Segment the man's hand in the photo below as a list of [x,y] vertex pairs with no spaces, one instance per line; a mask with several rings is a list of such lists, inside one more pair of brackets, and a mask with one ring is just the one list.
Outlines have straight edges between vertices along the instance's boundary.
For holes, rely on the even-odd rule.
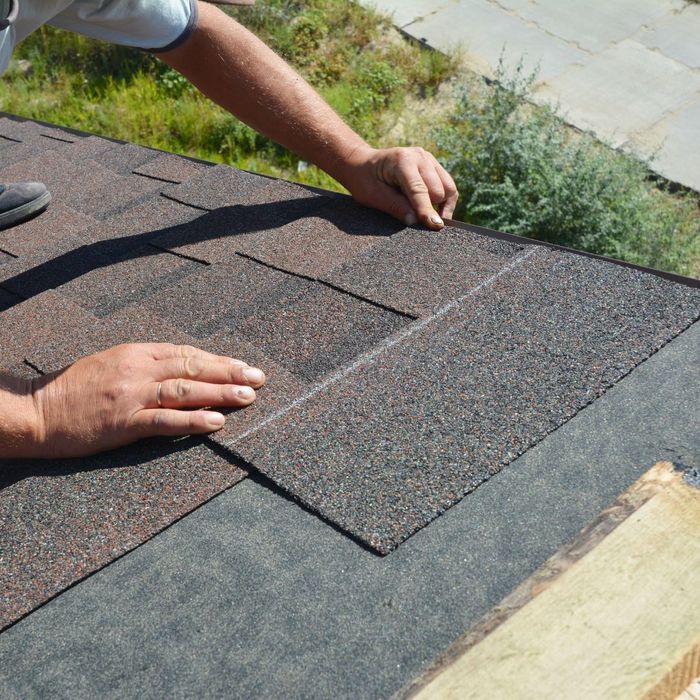
[[406,223],[420,223],[433,230],[443,228],[441,217],[451,218],[455,208],[457,193],[453,180],[431,154],[420,148],[373,149],[341,119],[307,82],[253,34],[218,9],[200,1],[198,26],[189,38],[172,51],[158,54],[161,59],[185,76],[205,94],[250,126],[320,167],[344,185],[359,203],[385,211]]
[[255,389],[263,385],[265,378],[261,370],[249,366],[241,361],[208,353],[192,347],[167,344],[132,344],[118,346],[81,359],[65,369],[35,381],[27,398],[31,429],[19,448],[14,447],[12,457],[77,457],[111,449],[151,436],[176,436],[211,432],[221,428],[225,421],[223,414],[202,407],[243,407],[255,401]]
[[382,210],[409,225],[418,223],[435,230],[444,227],[443,218],[452,218],[458,198],[457,189],[452,178],[431,153],[421,148],[394,148],[379,150],[367,147],[357,149],[348,159],[348,173],[345,184],[360,204]]

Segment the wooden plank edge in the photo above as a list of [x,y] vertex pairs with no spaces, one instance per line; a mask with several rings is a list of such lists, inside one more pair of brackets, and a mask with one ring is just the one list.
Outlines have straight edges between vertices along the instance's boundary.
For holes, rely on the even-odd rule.
[[665,700],[682,698],[686,692],[688,697],[692,697],[695,692],[694,688],[700,679],[700,643],[691,648],[661,681],[645,695],[643,700]]
[[[668,461],[657,462],[590,523],[580,531],[574,539],[559,550],[465,633],[451,644],[422,674],[396,693],[391,700],[412,700],[430,683],[450,666],[547,588],[575,563],[596,547],[601,541],[654,496],[671,484],[683,480],[684,471]],[[693,671],[690,663],[686,671],[678,674],[684,678]],[[693,680],[692,674],[679,689],[678,694]],[[644,700],[656,700],[673,696],[650,696]]]

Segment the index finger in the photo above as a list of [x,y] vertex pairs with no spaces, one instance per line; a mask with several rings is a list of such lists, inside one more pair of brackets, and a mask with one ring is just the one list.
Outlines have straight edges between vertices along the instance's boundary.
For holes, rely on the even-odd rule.
[[439,207],[439,211],[442,217],[451,219],[454,213],[457,203],[459,197],[459,193],[453,178],[435,158],[435,163],[436,169],[442,181],[445,192],[445,198]]
[[420,221],[429,228],[440,229],[445,225],[433,207],[428,187],[417,165],[413,163],[406,169],[398,167],[396,177],[400,188],[409,201]]
[[181,358],[196,358],[212,362],[216,362],[248,365],[242,360],[226,356],[218,355],[214,354],[193,346],[187,345],[180,345],[169,343],[157,343],[149,345],[152,353],[153,359],[159,360]]

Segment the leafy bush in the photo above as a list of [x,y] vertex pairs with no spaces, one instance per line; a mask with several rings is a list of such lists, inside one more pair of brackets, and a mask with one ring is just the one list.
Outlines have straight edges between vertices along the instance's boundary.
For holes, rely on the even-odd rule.
[[666,198],[650,183],[648,167],[637,159],[614,152],[591,139],[566,129],[554,111],[529,105],[524,100],[535,75],[524,75],[521,65],[508,77],[500,64],[495,84],[475,91],[462,90],[455,111],[447,125],[438,130],[436,138],[443,162],[456,180],[462,199],[456,216],[477,224],[664,269],[687,270],[690,259],[697,254],[700,232],[697,202],[689,198]]

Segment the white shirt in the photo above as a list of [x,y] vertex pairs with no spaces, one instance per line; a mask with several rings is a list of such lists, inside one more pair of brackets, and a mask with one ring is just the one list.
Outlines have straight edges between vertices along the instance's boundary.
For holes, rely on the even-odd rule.
[[5,72],[15,46],[44,23],[113,43],[156,51],[169,50],[185,40],[196,27],[197,11],[196,0],[16,0],[20,4],[16,21],[0,33],[0,73]]

